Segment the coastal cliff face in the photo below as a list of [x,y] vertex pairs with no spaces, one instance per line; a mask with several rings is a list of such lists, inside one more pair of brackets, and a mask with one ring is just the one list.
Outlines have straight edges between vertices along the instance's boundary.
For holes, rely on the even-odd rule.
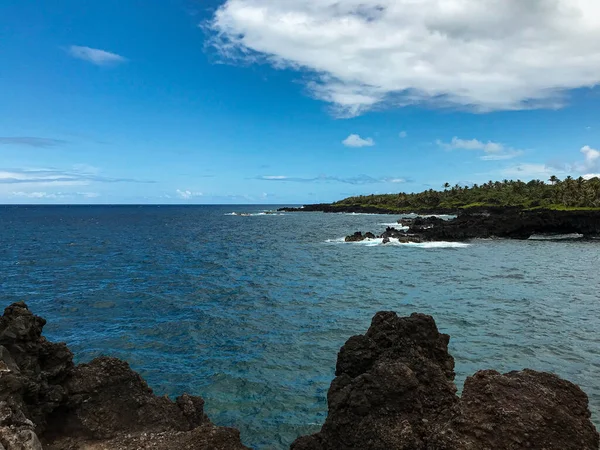
[[[587,396],[577,386],[554,375],[527,370],[503,374],[493,371],[482,371],[467,379],[461,398],[457,396],[454,381],[454,360],[448,352],[449,336],[439,332],[432,317],[420,314],[402,318],[391,312],[376,313],[367,334],[350,338],[339,352],[335,378],[328,393],[329,415],[320,433],[302,437],[292,444],[292,450],[490,450],[538,449],[543,450],[599,450],[599,435],[590,420]],[[75,367],[72,354],[65,344],[50,343],[41,335],[45,320],[31,313],[23,302],[7,307],[0,321],[0,450],[107,450],[157,449],[162,450],[245,450],[235,429],[214,426],[204,413],[204,400],[185,394],[175,400],[155,396],[144,380],[120,359],[102,357]]]
[[481,371],[468,378],[461,397],[456,397],[454,381],[454,362],[447,349],[449,336],[439,333],[432,317],[418,314],[402,319],[392,312],[381,312],[375,316],[366,335],[351,337],[339,352],[336,373],[328,394],[329,414],[321,431],[315,435],[302,437],[293,443],[292,450],[508,450],[523,449],[558,450],[598,450],[600,437],[590,420],[587,395],[577,386],[554,375],[527,370],[503,374],[493,371]]
[[204,400],[184,394],[174,402],[167,398],[155,396],[144,380],[124,362],[114,358],[99,357],[88,364],[73,365],[73,355],[65,345],[48,342],[41,334],[46,320],[31,313],[23,302],[8,306],[0,320],[0,450],[39,450],[43,448],[53,450],[89,449],[98,450],[170,449],[235,450],[248,449],[241,444],[238,430],[214,426],[203,412]]

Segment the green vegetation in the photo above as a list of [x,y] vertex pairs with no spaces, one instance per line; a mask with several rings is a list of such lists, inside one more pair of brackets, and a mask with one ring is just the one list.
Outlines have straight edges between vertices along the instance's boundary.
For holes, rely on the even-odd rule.
[[446,182],[442,190],[438,191],[432,189],[419,193],[410,194],[404,193],[350,197],[333,204],[333,206],[345,208],[349,207],[374,208],[401,212],[425,210],[453,210],[465,208],[498,206],[528,209],[542,208],[560,210],[600,209],[600,178],[586,180],[581,177],[577,179],[568,177],[562,181],[553,175],[548,181],[534,180],[526,183],[521,181],[490,181],[481,185],[476,184],[469,187],[456,185],[452,187]]

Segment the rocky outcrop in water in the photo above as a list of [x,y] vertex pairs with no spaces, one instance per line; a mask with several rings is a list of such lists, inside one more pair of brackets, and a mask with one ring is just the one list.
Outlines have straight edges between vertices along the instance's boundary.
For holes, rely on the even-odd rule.
[[67,450],[82,449],[99,450],[170,449],[235,450],[248,449],[241,444],[238,430],[214,426],[203,412],[204,401],[199,397],[183,395],[174,402],[167,398],[155,396],[144,380],[123,361],[114,358],[100,357],[87,364],[73,365],[73,356],[65,344],[50,343],[41,335],[45,320],[31,313],[24,303],[16,303],[7,307],[0,321],[0,450],[41,450]]
[[481,371],[466,380],[462,396],[458,398],[454,381],[454,361],[448,352],[449,336],[439,332],[432,317],[420,314],[402,318],[391,312],[381,312],[375,316],[367,334],[350,338],[339,352],[335,378],[328,393],[329,414],[320,432],[314,435],[301,437],[292,444],[292,450],[505,450],[529,449],[550,450],[599,450],[599,435],[590,420],[587,395],[577,386],[554,375],[527,370],[503,374],[493,371]]
[[588,237],[600,236],[600,211],[570,211],[536,210],[527,211],[503,208],[493,209],[489,209],[467,211],[459,214],[457,218],[434,226],[430,229],[423,231],[424,237],[429,240],[461,240],[492,237],[518,239],[527,239],[534,234],[551,235],[561,235],[578,234]]
[[455,218],[451,220],[445,220],[435,217],[427,217],[411,219],[401,219],[400,224],[409,227],[408,230],[389,228],[378,237],[385,238],[393,238],[403,242],[446,241],[461,241],[478,238],[492,238],[527,239],[534,235],[555,236],[571,235],[586,238],[595,238],[600,237],[600,211],[569,211],[535,210],[528,211],[512,208],[486,208],[463,211]]

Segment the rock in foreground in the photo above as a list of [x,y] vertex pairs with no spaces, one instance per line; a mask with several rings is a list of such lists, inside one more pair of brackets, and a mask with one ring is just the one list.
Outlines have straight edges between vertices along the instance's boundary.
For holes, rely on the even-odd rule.
[[[439,332],[432,317],[420,314],[402,318],[391,312],[376,314],[366,335],[351,337],[339,352],[335,377],[328,394],[329,414],[321,432],[300,438],[292,446],[292,450],[599,450],[599,435],[590,420],[587,396],[579,387],[554,375],[527,370],[503,374],[493,371],[482,371],[467,379],[461,398],[457,396],[454,381],[454,360],[448,352],[449,336]],[[73,365],[73,356],[65,344],[50,343],[41,335],[45,320],[31,313],[23,302],[7,307],[0,321],[0,450],[42,450],[111,450],[249,450],[242,445],[237,430],[213,425],[204,413],[204,400],[185,394],[175,400],[155,396],[144,380],[124,362],[114,358],[100,357],[87,364]]]
[[24,303],[15,303],[7,308],[0,320],[0,450],[41,450],[67,450],[81,449],[110,450],[158,449],[163,450],[240,450],[248,448],[241,444],[238,430],[214,426],[203,412],[204,401],[199,397],[183,395],[174,402],[167,398],[155,396],[144,380],[123,361],[113,358],[100,357],[87,364],[73,365],[72,354],[64,344],[50,343],[41,335],[45,320],[31,313]]
[[447,351],[449,336],[439,333],[432,317],[418,314],[402,319],[392,312],[377,313],[366,335],[351,337],[340,350],[334,379],[328,394],[329,414],[320,432],[314,435],[301,437],[292,444],[292,450],[505,450],[529,449],[550,450],[599,450],[599,435],[590,420],[587,396],[579,387],[554,375],[527,370],[503,374],[493,371],[481,371],[466,380],[461,398],[455,394],[454,375],[454,361]]

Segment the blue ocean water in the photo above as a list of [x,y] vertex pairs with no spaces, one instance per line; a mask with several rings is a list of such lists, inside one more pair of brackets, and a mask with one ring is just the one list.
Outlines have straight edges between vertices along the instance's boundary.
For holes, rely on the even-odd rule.
[[[405,245],[345,244],[339,239],[355,231],[383,231],[397,216],[306,213],[263,215],[264,206],[52,206],[0,206],[0,307],[25,299],[33,311],[49,320],[44,332],[52,340],[66,341],[81,362],[103,354],[123,358],[144,376],[158,394],[178,395],[187,392],[205,397],[208,414],[216,424],[239,427],[244,443],[256,449],[286,448],[297,436],[318,430],[326,415],[326,393],[334,372],[337,351],[349,336],[365,332],[375,311],[392,310],[404,315],[417,311],[434,315],[440,329],[450,334],[459,388],[467,375],[485,367],[505,371],[526,368],[552,371],[578,384],[588,393],[594,421],[600,420],[600,242],[572,242],[481,240],[467,246],[447,244]],[[234,211],[254,214],[249,216],[228,215]]]

